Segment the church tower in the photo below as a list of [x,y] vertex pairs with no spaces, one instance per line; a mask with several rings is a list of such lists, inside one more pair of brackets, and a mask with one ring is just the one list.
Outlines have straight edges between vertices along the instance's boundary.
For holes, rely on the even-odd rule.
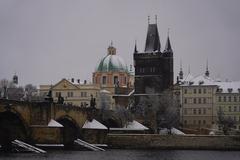
[[134,57],[135,77],[135,91],[134,96],[136,105],[140,104],[144,97],[156,96],[160,96],[161,93],[166,89],[170,88],[173,84],[173,53],[171,45],[169,36],[168,35],[165,48],[163,52],[161,52],[161,46],[157,23],[157,17],[156,19],[156,23],[152,24],[148,23],[148,28],[144,52],[140,52],[135,49],[133,57]]

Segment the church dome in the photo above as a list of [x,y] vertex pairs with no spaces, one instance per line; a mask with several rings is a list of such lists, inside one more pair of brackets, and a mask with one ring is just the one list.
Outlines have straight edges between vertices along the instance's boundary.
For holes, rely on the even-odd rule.
[[98,64],[96,68],[96,72],[126,72],[128,71],[127,66],[124,61],[121,57],[116,55],[116,49],[114,47],[110,46],[108,49],[108,55],[102,58],[100,62]]

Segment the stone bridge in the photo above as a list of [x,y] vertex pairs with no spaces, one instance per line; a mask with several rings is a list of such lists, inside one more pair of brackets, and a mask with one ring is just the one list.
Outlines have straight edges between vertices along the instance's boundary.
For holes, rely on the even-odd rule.
[[[87,108],[82,108],[74,106],[69,106],[58,104],[46,102],[29,102],[6,100],[0,99],[0,144],[16,139],[22,140],[31,143],[57,143],[72,144],[76,138],[81,138],[82,134],[82,127],[87,119],[91,119],[97,110],[93,109]],[[52,119],[63,125],[65,127],[57,126],[47,126],[51,119]]]

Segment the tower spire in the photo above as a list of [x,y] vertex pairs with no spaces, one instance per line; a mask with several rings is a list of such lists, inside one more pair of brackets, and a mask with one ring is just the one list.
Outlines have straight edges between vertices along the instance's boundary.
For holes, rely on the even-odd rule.
[[157,15],[155,15],[155,24],[157,24]]
[[169,36],[169,31],[170,29],[168,27],[168,33],[166,34],[168,34],[165,48],[164,52],[172,52],[172,50]]
[[180,65],[179,78],[180,79],[182,80],[183,79],[183,75],[182,64],[182,60],[180,60]]
[[190,65],[188,65],[188,74],[190,74]]
[[137,48],[137,41],[135,39],[135,42],[134,53],[138,53]]
[[209,77],[210,73],[208,67],[208,60],[207,58],[206,69],[205,76]]
[[145,47],[145,52],[151,53],[152,52],[160,52],[161,44],[160,45],[160,40],[158,31],[157,24],[150,24],[150,16],[148,16],[148,28],[146,40]]

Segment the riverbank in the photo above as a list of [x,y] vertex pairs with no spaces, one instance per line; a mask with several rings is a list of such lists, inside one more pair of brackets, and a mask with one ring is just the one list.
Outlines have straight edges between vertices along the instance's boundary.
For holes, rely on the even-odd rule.
[[206,135],[186,135],[182,136],[178,135],[167,135],[145,134],[108,134],[107,138],[107,142],[109,146],[109,147],[113,148],[124,149],[186,149],[199,150],[197,149],[204,150],[240,150],[240,136],[228,136],[216,135],[212,136]]

